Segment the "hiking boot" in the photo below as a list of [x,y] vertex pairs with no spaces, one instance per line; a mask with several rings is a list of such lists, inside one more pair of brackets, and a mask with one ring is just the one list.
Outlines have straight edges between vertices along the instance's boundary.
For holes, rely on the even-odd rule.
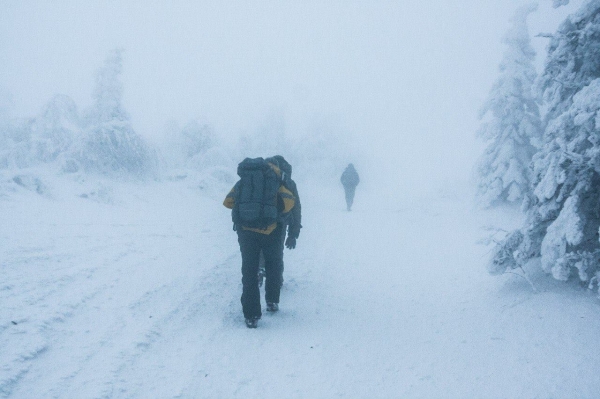
[[250,328],[257,328],[257,324],[259,319],[259,317],[254,317],[252,318],[245,318],[245,322],[247,327]]
[[266,310],[269,312],[277,312],[279,309],[278,303],[271,302],[267,302],[267,306]]

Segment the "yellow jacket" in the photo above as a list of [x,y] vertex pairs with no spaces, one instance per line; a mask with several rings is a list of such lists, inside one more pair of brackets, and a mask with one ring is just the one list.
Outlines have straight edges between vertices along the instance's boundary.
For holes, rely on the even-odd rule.
[[[290,190],[289,190],[282,185],[279,186],[278,193],[278,197],[282,200],[283,204],[283,209],[280,210],[283,215],[289,213],[295,204],[295,198]],[[242,226],[243,229],[267,235],[273,232],[277,226],[277,221],[264,229],[253,228]],[[235,185],[227,195],[223,203],[223,205],[229,209],[233,209],[235,205]],[[272,166],[275,171],[280,173],[276,166]]]

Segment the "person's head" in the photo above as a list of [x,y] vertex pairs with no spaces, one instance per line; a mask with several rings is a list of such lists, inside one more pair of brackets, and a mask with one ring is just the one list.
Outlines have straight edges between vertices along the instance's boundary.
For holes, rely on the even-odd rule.
[[353,163],[349,163],[347,167],[349,169],[354,169],[354,167]]
[[291,177],[292,171],[292,166],[287,162],[283,156],[279,155],[274,156],[267,159],[268,161],[273,160],[274,160],[280,169],[280,170],[286,174],[290,177]]

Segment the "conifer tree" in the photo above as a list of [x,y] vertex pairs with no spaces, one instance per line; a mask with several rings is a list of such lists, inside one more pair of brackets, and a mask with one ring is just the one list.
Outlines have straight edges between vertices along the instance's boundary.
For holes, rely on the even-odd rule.
[[519,267],[534,257],[540,257],[542,269],[560,280],[567,280],[576,272],[579,279],[588,283],[599,278],[600,246],[599,238],[600,218],[600,0],[592,0],[584,4],[579,11],[565,20],[551,40],[544,71],[538,83],[547,109],[542,149],[534,156],[534,190],[525,225],[522,229],[512,233],[498,246],[488,269],[493,273],[502,273],[508,268]]
[[120,77],[122,70],[122,50],[118,49],[110,52],[104,64],[97,73],[95,90],[93,95],[94,105],[88,116],[87,141],[84,146],[81,162],[86,170],[109,175],[132,175],[140,177],[147,174],[155,164],[154,156],[140,136],[134,131],[129,118],[122,105],[123,87]]
[[478,135],[489,143],[478,165],[478,195],[485,206],[506,202],[512,203],[523,200],[529,191],[531,178],[530,163],[536,149],[534,145],[538,143],[541,132],[539,110],[532,88],[537,75],[533,63],[535,52],[531,46],[527,24],[527,16],[538,8],[535,4],[519,9],[512,20],[513,25],[503,40],[507,48],[500,66],[500,76],[494,85],[480,113],[481,118],[487,117],[488,121],[481,126]]

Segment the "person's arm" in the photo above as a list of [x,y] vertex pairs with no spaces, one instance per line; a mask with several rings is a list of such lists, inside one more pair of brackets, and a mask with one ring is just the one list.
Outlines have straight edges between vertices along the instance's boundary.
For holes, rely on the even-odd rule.
[[278,193],[283,202],[283,208],[281,211],[283,215],[285,215],[289,213],[295,206],[295,198],[292,192],[285,187],[286,186],[281,185],[279,188]]
[[235,186],[234,186],[227,195],[223,203],[223,205],[229,209],[233,209],[233,208],[235,204],[235,200],[234,196],[235,192]]
[[295,198],[295,205],[292,211],[292,218],[290,224],[288,228],[288,233],[290,237],[297,239],[300,233],[300,229],[302,228],[301,221],[301,203],[297,188],[295,182],[292,181],[291,187],[293,194]]
[[289,249],[294,249],[296,246],[296,241],[299,236],[300,230],[302,226],[301,223],[301,205],[300,200],[295,182],[291,181],[291,189],[295,198],[295,205],[291,213],[292,213],[290,223],[288,227],[288,236],[285,242],[285,246]]

